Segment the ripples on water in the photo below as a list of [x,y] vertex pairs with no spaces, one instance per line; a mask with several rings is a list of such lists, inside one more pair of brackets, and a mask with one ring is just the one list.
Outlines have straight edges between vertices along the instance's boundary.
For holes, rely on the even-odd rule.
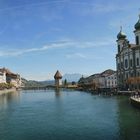
[[52,90],[48,90],[46,91],[22,91],[19,93],[12,93],[5,95],[0,96],[0,140],[86,140],[101,139],[107,140],[122,139],[135,140],[140,139],[140,110],[133,108],[129,103],[128,97],[118,96],[120,97],[110,96],[104,96],[92,95],[88,93],[76,91],[61,91],[57,92]]

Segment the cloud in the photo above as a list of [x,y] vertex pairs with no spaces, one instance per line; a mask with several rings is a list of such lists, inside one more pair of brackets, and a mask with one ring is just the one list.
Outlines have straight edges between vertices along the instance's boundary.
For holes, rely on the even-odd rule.
[[[4,50],[0,50],[0,57],[8,56],[9,57],[17,56],[30,53],[40,52],[47,51],[51,49],[61,49],[76,48],[83,49],[96,47],[111,46],[115,44],[114,40],[113,39],[109,39],[105,38],[107,39],[103,39],[92,41],[84,41],[86,42],[81,41],[77,41],[69,39],[56,41],[54,42],[47,43],[47,44],[41,47],[25,49],[20,50],[18,49],[10,50],[12,49],[8,50],[9,49]],[[79,53],[78,53],[76,54],[75,55],[75,56],[83,58],[85,58],[85,56]],[[69,57],[71,56],[66,56]]]
[[87,57],[87,56],[81,53],[71,53],[73,54],[68,54],[67,53],[66,58],[81,58],[86,59]]
[[107,3],[105,3],[101,2],[103,3],[92,1],[88,2],[70,2],[70,6],[71,8],[71,4],[74,8],[74,12],[76,12],[80,15],[84,15],[84,16],[88,15],[92,15],[100,13],[110,13],[118,11],[126,11],[130,9],[131,7],[131,9],[135,7],[131,5],[126,4],[128,5],[121,6],[120,4],[110,3],[105,2]]
[[11,10],[24,8],[27,7],[25,8],[36,7],[47,5],[54,4],[60,4],[60,5],[68,1],[66,0],[55,0],[53,1],[40,2],[34,3],[29,3],[15,6],[8,7],[2,8],[0,8],[0,12],[3,11],[10,11]]
[[92,55],[88,54],[78,53],[70,53],[72,54],[68,54],[67,53],[66,58],[70,59],[74,59],[77,58],[90,60],[91,59],[95,59],[93,60],[97,59],[95,60],[103,59],[103,57],[99,56]]

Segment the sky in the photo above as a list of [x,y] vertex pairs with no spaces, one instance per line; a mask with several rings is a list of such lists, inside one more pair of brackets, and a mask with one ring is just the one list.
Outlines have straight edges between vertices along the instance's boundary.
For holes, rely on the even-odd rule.
[[48,80],[52,79],[57,69],[63,74],[68,73],[79,73],[85,75],[89,75],[101,72],[107,69],[116,69],[116,63],[115,56],[117,52],[116,37],[120,30],[120,26],[122,26],[123,30],[126,34],[128,39],[131,43],[135,43],[134,26],[138,19],[140,4],[140,0],[129,0],[125,1],[119,0],[70,0],[0,0],[0,67],[5,67],[27,79],[36,80]]

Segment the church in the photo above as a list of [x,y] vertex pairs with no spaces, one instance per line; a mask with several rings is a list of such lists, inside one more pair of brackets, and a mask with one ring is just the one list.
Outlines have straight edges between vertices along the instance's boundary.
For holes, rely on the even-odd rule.
[[117,51],[116,58],[117,76],[117,84],[119,89],[124,90],[129,90],[140,89],[140,16],[139,14],[139,18],[137,22],[134,27],[135,40],[135,44],[131,44],[128,40],[126,34],[122,32],[122,26],[120,30],[120,31],[117,36]]

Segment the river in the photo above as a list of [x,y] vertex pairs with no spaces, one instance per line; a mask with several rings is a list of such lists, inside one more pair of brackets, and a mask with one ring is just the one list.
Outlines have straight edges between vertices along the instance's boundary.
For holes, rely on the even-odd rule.
[[131,140],[136,140],[140,139],[140,110],[135,108],[130,104],[127,96],[113,96],[93,95],[89,93],[77,91],[68,90],[56,91],[52,90],[40,91],[22,91],[14,93],[5,94],[0,96],[0,140],[95,140]]

